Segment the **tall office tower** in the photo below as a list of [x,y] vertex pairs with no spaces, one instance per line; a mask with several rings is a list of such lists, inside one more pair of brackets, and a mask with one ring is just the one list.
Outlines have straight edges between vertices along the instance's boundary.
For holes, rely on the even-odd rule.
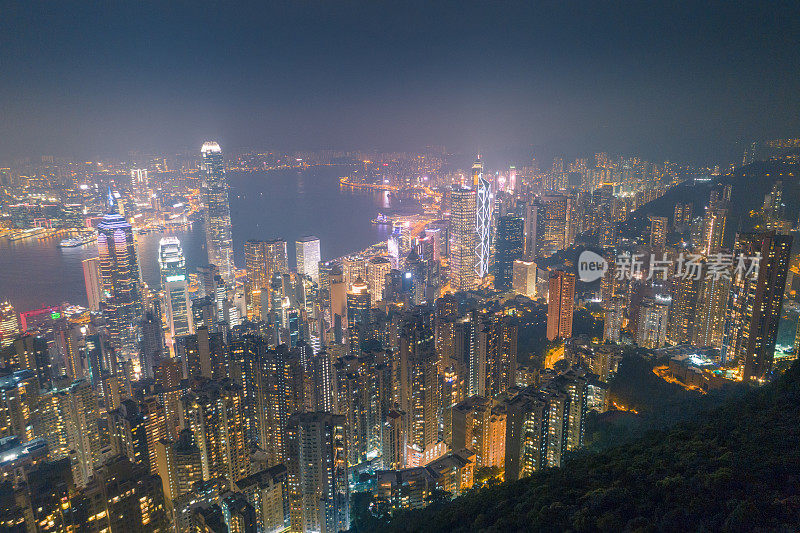
[[524,238],[524,219],[514,216],[503,216],[497,219],[497,230],[495,238],[495,279],[494,284],[496,289],[505,291],[512,288],[514,268],[514,262],[523,258]]
[[650,226],[650,247],[662,248],[666,245],[666,241],[668,230],[668,217],[663,217],[649,216]]
[[219,145],[215,142],[205,142],[201,148],[202,160],[201,167],[205,196],[205,220],[208,261],[219,268],[219,272],[230,287],[235,286],[235,270],[231,228],[231,222],[228,189],[229,187],[223,163],[223,155]]
[[19,321],[14,307],[7,301],[0,303],[0,348],[10,346],[19,333]]
[[116,202],[113,196],[109,191],[108,202],[108,213],[104,215],[98,226],[98,245],[102,286],[105,299],[104,315],[106,316],[112,341],[116,346],[130,352],[136,350],[137,322],[142,313],[142,304],[139,283],[139,271],[132,227],[117,211]]
[[702,239],[699,246],[701,253],[708,255],[712,255],[720,252],[724,236],[727,213],[727,209],[723,207],[708,207],[703,218],[702,227]]
[[367,284],[359,276],[351,286],[351,290],[347,292],[347,315],[348,339],[350,346],[350,352],[354,354],[360,353],[361,346],[365,340],[367,340],[368,333],[367,329],[371,321],[370,317],[371,301],[371,297],[369,293]]
[[341,323],[342,328],[346,327],[347,311],[346,299],[347,285],[341,268],[337,266],[331,270],[329,276],[331,309],[330,310],[331,323],[336,325],[336,316],[338,316]]
[[450,285],[456,291],[465,291],[473,289],[476,285],[475,252],[477,244],[477,235],[475,228],[477,217],[477,195],[474,189],[455,186],[451,192],[450,237]]
[[690,202],[679,202],[674,205],[673,228],[676,231],[683,231],[691,225],[693,213],[693,204]]
[[194,389],[183,400],[187,427],[192,431],[196,444],[200,448],[203,480],[208,480],[215,477],[225,477],[230,483],[249,475],[250,461],[246,438],[247,428],[245,417],[244,400],[242,388],[227,380],[220,381],[206,381]]
[[701,280],[701,287],[698,304],[698,319],[695,324],[693,343],[698,346],[711,346],[722,350],[725,328],[727,304],[731,286],[731,278],[724,276],[708,276]]
[[183,430],[176,442],[161,438],[156,444],[157,473],[161,478],[164,494],[171,508],[171,501],[191,491],[195,483],[203,480],[201,454],[200,449],[192,442],[192,433],[188,430]]
[[345,416],[322,412],[296,413],[290,417],[287,430],[288,442],[288,468],[291,516],[291,531],[302,532],[336,533],[348,529],[350,524],[348,470],[348,442]]
[[371,299],[370,307],[374,307],[379,302],[384,300],[384,289],[386,282],[386,276],[391,270],[391,265],[388,259],[384,257],[375,257],[370,260],[367,266],[368,278],[368,287]]
[[505,404],[507,416],[506,424],[505,479],[514,480],[528,476],[545,468],[560,466],[566,449],[567,437],[569,433],[570,397],[568,393],[555,390],[537,390],[533,387],[528,387]]
[[479,396],[473,396],[450,408],[451,426],[449,444],[450,448],[456,450],[467,448],[475,452],[476,456],[476,467],[487,467],[496,466],[500,468],[504,468],[506,420],[505,412],[490,399]]
[[532,208],[530,224],[536,229],[531,230],[536,239],[531,243],[533,254],[528,253],[529,257],[549,256],[571,244],[568,240],[569,214],[569,206],[568,197],[563,195],[541,196]]
[[537,267],[535,262],[518,259],[513,262],[512,282],[513,290],[519,294],[532,298],[536,298],[536,273]]
[[[153,367],[160,363],[164,355],[164,335],[162,321],[153,311],[147,311],[142,319],[141,328],[141,337],[139,351],[140,375],[143,378],[153,378]],[[97,382],[93,371],[92,376],[93,383]]]
[[691,276],[677,276],[672,279],[672,301],[669,315],[669,322],[666,340],[671,344],[690,344],[696,336],[696,329],[701,325],[697,319],[698,313],[699,296],[702,289],[702,281]]
[[133,200],[137,204],[149,204],[149,188],[148,173],[147,169],[131,169],[131,192]]
[[744,380],[765,378],[771,370],[791,250],[792,236],[777,235],[773,230],[765,233],[741,233],[737,235],[734,251],[734,257],[744,256],[748,258],[761,256],[756,272],[736,271],[731,283],[723,345],[723,360],[730,364],[744,365],[742,376]]
[[85,286],[90,311],[100,311],[100,304],[103,299],[102,284],[100,269],[100,257],[86,259],[82,263]]
[[175,338],[193,333],[193,317],[190,311],[190,304],[186,274],[185,258],[178,237],[163,237],[159,243],[159,254],[158,259],[160,268],[162,285],[166,307],[166,313],[173,342]]
[[217,314],[216,303],[213,298],[209,296],[200,298],[192,299],[192,307],[193,323],[195,331],[201,328],[205,328],[212,333],[217,330]]
[[108,460],[102,467],[98,468],[96,478],[85,492],[87,511],[87,515],[96,517],[97,523],[92,526],[101,531],[142,531],[165,532],[169,530],[171,525],[163,492],[161,481],[157,475],[152,475],[144,466],[136,464],[121,455]]
[[547,327],[547,339],[552,341],[558,338],[570,338],[572,334],[572,326],[574,306],[575,286],[575,275],[561,271],[555,271],[550,274],[549,283]]
[[349,439],[348,446],[349,464],[354,465],[368,461],[380,455],[382,446],[381,435],[382,424],[391,405],[392,387],[392,378],[391,367],[384,352],[373,352],[361,355],[340,357],[335,364],[339,411],[346,416]]
[[266,271],[269,280],[276,273],[285,274],[289,274],[288,260],[287,243],[284,239],[275,239],[264,242],[265,251],[264,254],[267,262]]
[[649,349],[656,349],[665,345],[670,305],[670,298],[658,295],[652,298],[645,298],[642,302],[639,308],[635,339],[637,344],[641,347]]
[[342,260],[342,267],[345,281],[348,288],[354,284],[357,278],[367,279],[367,263],[364,257],[358,255],[346,257]]
[[438,441],[438,413],[440,402],[439,393],[437,360],[429,314],[422,308],[417,308],[404,317],[400,335],[400,387],[401,409],[408,414],[408,447],[412,449],[409,453],[427,453]]
[[267,276],[267,260],[265,255],[266,249],[263,241],[251,240],[245,241],[245,267],[248,281],[245,290],[245,295],[248,319],[255,320],[262,318],[262,299],[267,302],[269,293],[269,285],[270,277]]
[[475,253],[475,271],[478,278],[483,279],[489,272],[491,237],[490,237],[492,222],[492,195],[490,182],[484,178],[482,162],[478,159],[472,166],[473,188],[476,192],[476,215],[475,230],[477,238]]
[[315,283],[319,284],[320,241],[318,237],[314,236],[304,236],[296,241],[296,258],[297,272],[301,275],[309,276]]
[[611,341],[616,343],[620,342],[624,313],[626,306],[624,297],[619,296],[609,298],[608,302],[604,302],[604,322],[603,341]]

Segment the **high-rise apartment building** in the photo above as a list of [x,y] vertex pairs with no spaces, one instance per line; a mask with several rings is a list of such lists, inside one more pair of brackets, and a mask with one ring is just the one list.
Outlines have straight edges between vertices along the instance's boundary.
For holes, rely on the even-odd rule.
[[215,477],[223,477],[233,482],[249,475],[250,461],[246,439],[247,425],[245,416],[244,395],[242,388],[228,381],[205,381],[201,386],[196,388],[183,399],[186,422],[201,452],[203,479],[208,480]]
[[792,237],[778,234],[773,231],[764,233],[741,233],[737,235],[733,257],[760,258],[757,268],[750,272],[737,269],[732,279],[727,308],[727,318],[723,343],[723,358],[726,363],[743,365],[743,379],[764,379],[771,370],[779,321],[781,316],[783,296],[791,251]]
[[650,223],[650,247],[663,248],[666,244],[667,234],[669,230],[667,217],[649,216]]
[[456,291],[465,291],[473,289],[476,284],[476,249],[478,240],[475,228],[476,224],[477,197],[474,189],[456,186],[451,191],[450,236],[450,256],[449,260],[450,272],[450,286]]
[[307,533],[337,533],[350,527],[348,459],[348,441],[345,416],[322,412],[295,413],[290,417],[287,428],[288,444],[288,465],[291,518],[291,531]]
[[312,236],[304,236],[296,241],[296,262],[298,274],[309,276],[315,283],[319,284],[320,241],[318,237]]
[[438,413],[440,401],[439,395],[437,359],[430,316],[424,312],[424,308],[418,308],[404,317],[400,334],[400,388],[401,408],[407,414],[408,432],[408,447],[423,454],[434,446],[438,441]]
[[550,274],[549,282],[547,328],[547,339],[552,341],[558,338],[568,338],[572,336],[572,325],[574,308],[575,286],[575,275],[561,271],[555,271]]
[[208,261],[218,267],[220,274],[229,286],[233,286],[235,282],[235,270],[233,250],[228,185],[223,162],[223,155],[219,144],[215,142],[205,142],[201,148],[202,159],[201,168],[203,179],[205,198],[205,224]]

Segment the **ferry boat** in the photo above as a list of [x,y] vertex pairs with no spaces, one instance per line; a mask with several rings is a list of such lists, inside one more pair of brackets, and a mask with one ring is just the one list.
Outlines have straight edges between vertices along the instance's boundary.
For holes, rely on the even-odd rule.
[[62,240],[59,244],[59,247],[65,248],[81,246],[95,241],[98,239],[96,233],[86,233],[78,236]]
[[379,213],[377,217],[371,221],[373,224],[382,225],[392,225],[393,223],[391,220],[382,213]]

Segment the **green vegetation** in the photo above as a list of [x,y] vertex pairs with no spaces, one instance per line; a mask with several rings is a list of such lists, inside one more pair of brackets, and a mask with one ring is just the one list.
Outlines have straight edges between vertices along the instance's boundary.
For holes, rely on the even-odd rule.
[[[800,403],[800,365],[795,365],[776,383],[756,390],[690,422],[683,422],[667,431],[653,431],[633,442],[597,453],[584,452],[570,459],[564,468],[550,470],[522,480],[476,490],[448,503],[439,503],[422,510],[399,513],[390,523],[371,522],[369,530],[406,531],[705,531],[799,530],[800,526]],[[355,531],[367,531],[355,523]]]

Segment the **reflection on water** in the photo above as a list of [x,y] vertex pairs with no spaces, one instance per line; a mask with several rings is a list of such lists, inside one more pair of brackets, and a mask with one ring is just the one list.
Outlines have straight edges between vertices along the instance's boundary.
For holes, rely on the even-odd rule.
[[[380,209],[390,207],[390,200],[385,193],[358,191],[339,188],[338,177],[347,173],[347,167],[319,167],[300,172],[293,170],[241,174],[229,172],[234,249],[237,266],[244,265],[243,243],[249,239],[285,238],[289,244],[290,265],[294,262],[294,239],[312,233],[321,239],[321,250],[324,258],[338,257],[387,238],[390,227],[372,225],[370,221]],[[96,243],[72,248],[58,248],[60,237],[40,240],[32,239],[13,242],[0,238],[0,301],[8,299],[20,312],[63,302],[87,305],[82,269],[82,260],[97,256]],[[157,259],[158,243],[163,234],[152,233],[145,235],[136,235],[138,256],[144,281],[151,286],[159,286],[159,277]],[[195,223],[190,230],[169,232],[180,239],[190,270],[205,263],[203,223]]]

